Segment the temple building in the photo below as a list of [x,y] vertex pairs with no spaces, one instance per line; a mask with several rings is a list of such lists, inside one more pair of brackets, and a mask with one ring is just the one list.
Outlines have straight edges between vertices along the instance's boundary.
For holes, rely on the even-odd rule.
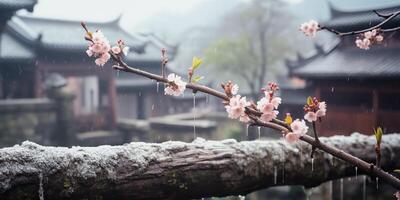
[[[20,9],[26,9],[32,11],[34,6],[37,2],[33,0],[18,1],[18,2],[0,0],[0,31],[1,35],[0,50],[0,99],[24,99],[41,98],[46,96],[45,80],[50,75],[56,73],[66,78],[68,82],[67,86],[74,94],[74,112],[76,119],[76,127],[78,132],[94,130],[112,130],[115,126],[117,118],[145,119],[170,113],[170,103],[179,104],[180,99],[176,102],[173,98],[163,95],[163,85],[159,84],[157,94],[157,83],[139,76],[111,70],[112,60],[103,67],[96,66],[93,58],[89,58],[85,52],[89,43],[83,39],[84,31],[80,25],[80,21],[74,21],[34,17],[27,15],[19,15],[14,13]],[[173,60],[177,47],[169,45],[153,34],[129,33],[119,26],[120,17],[108,22],[87,22],[87,26],[92,30],[101,29],[112,45],[119,39],[123,39],[130,50],[128,54],[124,59],[127,64],[153,73],[160,74],[161,48],[167,48],[169,60]],[[172,72],[167,65],[167,73]]]
[[[356,47],[355,42],[357,35],[341,37],[334,35],[334,39],[325,45],[316,45],[316,53],[307,57],[300,54],[296,60],[287,60],[286,63],[291,77],[306,80],[306,88],[312,90],[314,95],[320,99],[327,102],[328,108],[327,115],[317,127],[318,131],[326,136],[337,134],[346,135],[355,132],[369,134],[373,133],[373,129],[380,126],[387,132],[400,132],[400,125],[397,121],[400,117],[400,32],[384,33],[384,43],[374,45],[368,50],[363,50]],[[331,19],[321,24],[341,32],[345,32],[363,29],[373,26],[385,20],[375,14],[372,10],[341,10],[330,5]],[[392,28],[400,25],[400,17],[397,17],[381,28]],[[400,6],[385,7],[377,11],[387,13],[400,10]]]

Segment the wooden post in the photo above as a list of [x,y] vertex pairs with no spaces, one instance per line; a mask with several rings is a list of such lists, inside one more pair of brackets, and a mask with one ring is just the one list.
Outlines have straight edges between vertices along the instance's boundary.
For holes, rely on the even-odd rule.
[[109,123],[111,129],[115,127],[116,121],[116,94],[117,96],[116,90],[115,79],[113,75],[113,73],[109,73],[108,80],[108,88],[109,106],[109,114],[110,118],[108,119]]

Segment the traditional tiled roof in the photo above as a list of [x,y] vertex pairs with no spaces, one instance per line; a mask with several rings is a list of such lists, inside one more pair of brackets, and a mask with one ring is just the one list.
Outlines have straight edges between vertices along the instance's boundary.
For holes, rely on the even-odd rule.
[[[376,15],[373,11],[374,9],[358,10],[341,10],[330,4],[331,19],[322,24],[326,26],[342,32],[346,32],[368,28],[372,26],[376,25],[383,21],[384,19]],[[374,10],[376,10],[381,13],[386,14],[395,12],[400,10],[400,3],[396,3],[398,4],[390,7],[382,8],[378,8]],[[400,22],[400,16],[397,16],[392,20],[381,28],[390,28],[397,27]]]
[[1,39],[0,52],[0,63],[33,63],[35,59],[35,53],[33,49],[22,42],[16,38],[9,32],[11,31],[6,29],[3,33],[0,34]]
[[400,48],[388,48],[390,47],[373,48],[367,51],[355,48],[338,47],[326,54],[317,56],[308,61],[304,65],[300,65],[290,71],[292,75],[304,78],[311,79],[336,78],[336,79],[353,77],[358,78],[400,78],[400,55],[399,57]]
[[15,11],[21,9],[26,9],[29,11],[33,11],[33,8],[34,6],[37,2],[37,0],[0,0],[0,10],[10,10]]
[[[41,41],[39,45],[46,50],[65,51],[85,51],[88,42],[83,39],[84,33],[79,21],[73,21],[43,18],[20,16],[14,16],[10,23],[19,25],[17,32],[18,31],[22,37],[29,40],[40,37]],[[121,28],[118,23],[120,19],[117,19],[109,22],[97,23],[88,22],[87,25],[91,30],[101,29],[103,33],[107,36],[111,43],[115,43],[119,39],[123,39],[133,52],[142,52],[146,41],[140,40],[142,39],[128,33]]]

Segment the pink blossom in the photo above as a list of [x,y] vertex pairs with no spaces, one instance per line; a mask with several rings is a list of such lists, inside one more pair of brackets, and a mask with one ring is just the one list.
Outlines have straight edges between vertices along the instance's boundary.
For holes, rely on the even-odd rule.
[[122,49],[123,54],[126,56],[128,53],[130,48],[126,46]]
[[105,53],[103,54],[95,60],[96,65],[100,66],[104,66],[110,58],[110,54],[109,53]]
[[246,114],[244,115],[243,115],[239,117],[239,121],[246,123],[248,123],[250,120],[249,116]]
[[383,41],[383,36],[381,35],[377,35],[375,38],[376,41],[379,42]]
[[111,51],[115,54],[120,54],[121,52],[121,48],[118,46],[113,46],[111,49]]
[[278,110],[278,107],[281,103],[282,99],[279,97],[273,97],[271,101],[271,102],[276,110],[277,108]]
[[232,95],[236,95],[238,93],[239,87],[237,84],[234,84],[231,89],[231,91]]
[[[234,119],[240,118],[241,117],[245,117],[246,115],[245,111],[245,107],[249,105],[250,104],[246,101],[246,97],[242,97],[239,95],[238,95],[231,97],[229,103],[226,107],[225,105],[226,110],[228,113],[228,117]],[[245,118],[242,119],[245,120]]]
[[300,29],[305,35],[311,37],[315,37],[317,31],[319,27],[318,22],[314,20],[309,20],[311,21],[301,24]]
[[177,75],[173,73],[170,73],[167,78],[169,82],[167,86],[164,91],[166,95],[169,95],[178,96],[182,94],[186,88],[186,82],[182,81],[180,76]]
[[93,43],[89,45],[88,49],[86,52],[89,57],[93,56],[97,58],[95,61],[96,65],[101,66],[103,66],[110,58],[109,52],[111,48],[108,40],[107,39],[100,30],[96,31],[97,32],[92,33],[91,40]]
[[87,55],[90,57],[92,57],[94,53],[93,52],[93,51],[89,49],[87,50],[86,51]]
[[290,125],[293,132],[294,133],[296,133],[302,135],[302,134],[306,134],[308,130],[308,126],[306,125],[304,120],[301,120],[297,119],[290,124],[292,125]]
[[370,47],[371,43],[369,39],[367,38],[363,38],[365,39],[357,39],[355,43],[357,44],[355,45],[361,49],[368,50]]
[[327,111],[326,107],[326,103],[324,102],[319,102],[318,106],[319,108],[319,109],[316,113],[317,117],[322,117],[326,115],[326,109]]
[[318,116],[317,115],[315,112],[307,112],[304,117],[304,119],[305,119],[310,122],[318,121],[317,120]]
[[298,133],[290,132],[285,135],[285,140],[289,143],[294,143],[298,141],[301,135]]
[[263,113],[260,117],[261,120],[265,122],[267,122],[271,121],[271,120],[276,118],[279,113],[279,111],[274,110],[267,112],[263,112]]
[[400,200],[400,191],[397,191],[394,195],[397,199],[398,200]]

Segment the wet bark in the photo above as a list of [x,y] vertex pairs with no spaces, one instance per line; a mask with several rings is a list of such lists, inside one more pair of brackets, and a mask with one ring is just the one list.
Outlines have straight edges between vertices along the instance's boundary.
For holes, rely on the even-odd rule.
[[[28,141],[13,147],[0,149],[0,199],[39,199],[40,193],[39,185],[43,185],[43,195],[45,199],[184,199],[245,194],[260,189],[280,185],[296,185],[315,186],[326,181],[355,175],[355,167],[351,166],[320,151],[316,151],[313,168],[310,156],[311,147],[303,142],[294,145],[290,145],[282,141],[252,141],[238,142],[234,140],[214,141],[206,141],[202,139],[198,139],[191,143],[175,142],[165,142],[160,144],[148,143],[132,143],[121,146],[75,147],[71,148],[57,147],[44,147]],[[320,138],[322,142],[335,146],[364,160],[373,163],[375,158],[374,149],[374,138],[358,134],[354,134],[350,137],[337,136],[329,138]],[[383,137],[381,166],[386,169],[400,168],[400,134],[390,134]],[[366,173],[358,170],[358,174]]]

